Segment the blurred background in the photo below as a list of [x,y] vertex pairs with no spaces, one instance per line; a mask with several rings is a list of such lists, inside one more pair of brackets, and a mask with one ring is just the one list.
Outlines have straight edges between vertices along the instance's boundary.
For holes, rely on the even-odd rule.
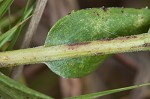
[[[112,89],[129,86],[136,84],[140,84],[150,82],[150,60],[149,62],[150,57],[150,53],[148,52],[136,52],[134,53],[129,53],[113,55],[109,58],[93,73],[85,77],[76,79],[65,79],[60,77],[52,72],[46,65],[42,64],[26,65],[22,71],[26,85],[33,89],[58,99],[66,97],[76,96],[89,93],[107,90]],[[43,45],[45,41],[47,34],[50,29],[55,23],[59,19],[68,14],[73,10],[77,10],[81,9],[97,7],[99,8],[103,6],[108,7],[121,7],[140,8],[144,8],[150,6],[150,0],[48,0],[47,4],[42,17],[35,34],[32,39],[31,43],[29,47],[34,47]],[[147,87],[144,87],[128,91],[118,93],[99,98],[100,99],[150,99],[150,90],[147,85]],[[14,0],[14,2],[12,6],[11,7],[11,14],[15,15],[17,17],[20,15],[16,9],[23,9],[26,4],[26,0]],[[22,40],[24,36],[25,35],[21,35],[16,45],[15,44],[15,49],[16,49],[20,48]],[[12,76],[16,74],[9,73],[8,75],[13,78],[15,79],[16,78]],[[28,25],[27,24],[23,32],[25,32],[28,27]]]

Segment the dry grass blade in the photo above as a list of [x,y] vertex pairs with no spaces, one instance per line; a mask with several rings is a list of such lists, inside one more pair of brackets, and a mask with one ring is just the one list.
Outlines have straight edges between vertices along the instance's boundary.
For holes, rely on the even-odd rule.
[[[42,16],[44,10],[47,2],[47,0],[38,0],[36,6],[33,16],[30,23],[27,31],[24,38],[23,42],[21,46],[21,48],[28,48],[32,39],[32,38],[36,31]],[[13,72],[12,73],[12,78],[18,80],[22,74],[23,68],[23,66],[19,66],[21,67],[14,68]]]

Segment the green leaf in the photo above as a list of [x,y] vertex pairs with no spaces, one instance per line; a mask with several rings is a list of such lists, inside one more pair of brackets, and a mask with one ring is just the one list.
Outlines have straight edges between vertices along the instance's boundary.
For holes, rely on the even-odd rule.
[[[143,33],[147,32],[149,27],[150,27],[150,10],[148,9],[142,9],[122,8],[91,8],[93,9],[88,9],[82,10],[75,12],[73,12],[69,15],[68,15],[57,22],[49,32],[45,43],[45,47],[50,46],[65,44],[70,44],[70,45],[74,44],[78,45],[78,43],[82,42],[98,40],[104,39],[109,40],[107,39],[114,38],[120,36],[127,36],[135,34]],[[98,56],[94,55],[96,56],[83,57],[75,58],[71,58],[49,62],[45,62],[52,71],[61,76],[67,78],[72,78],[81,77],[86,75],[94,71],[108,56],[109,55],[100,56],[99,54]]]
[[[21,18],[18,23],[19,23],[24,20],[31,15],[34,8],[35,2],[35,0],[32,1],[32,4],[30,8],[29,6],[30,0],[28,0],[26,6],[25,6],[23,14]],[[12,50],[19,36],[20,35],[24,25],[26,24],[24,23],[14,32],[13,39],[12,39],[10,44],[7,49],[8,50]]]
[[19,27],[21,25],[29,19],[31,17],[29,17],[27,18],[18,24],[13,27],[5,33],[1,35],[0,36],[0,48],[7,42],[12,40],[14,35],[16,31]]
[[0,5],[0,19],[8,9],[12,3],[14,1],[12,0],[5,0],[3,1],[4,0],[0,1],[1,2],[2,2]]
[[0,19],[0,28],[2,29],[8,26],[9,26],[10,22],[11,19],[11,23],[13,23],[18,19],[18,15],[17,14],[19,13],[14,14],[16,15],[7,16],[3,18]]
[[15,26],[9,30],[5,33],[0,36],[0,50],[4,44],[12,39],[13,33],[17,30],[18,26],[17,25]]
[[52,99],[52,98],[38,92],[28,88],[25,86],[19,83],[18,83],[4,75],[5,74],[0,73],[0,98],[5,99]]
[[6,49],[8,50],[12,49],[14,45],[15,44],[18,37],[22,28],[22,27],[26,21],[27,21],[33,10],[33,6],[31,6],[28,10],[26,9],[22,17],[19,21],[18,24],[13,27],[5,33],[1,35],[0,36],[0,49],[6,42],[11,41],[10,46]]
[[109,95],[110,94],[119,92],[133,89],[141,87],[150,85],[150,83],[146,83],[148,84],[144,84],[132,86],[122,88],[110,90],[100,92],[88,94],[87,95],[83,95],[75,97],[65,98],[68,99],[94,99],[102,96]]
[[1,3],[3,0],[0,0]]

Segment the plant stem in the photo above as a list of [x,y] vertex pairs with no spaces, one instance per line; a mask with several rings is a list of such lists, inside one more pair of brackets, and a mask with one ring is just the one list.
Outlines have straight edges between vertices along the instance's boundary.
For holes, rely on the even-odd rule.
[[28,48],[31,42],[32,38],[36,31],[40,21],[43,14],[43,12],[45,8],[47,1],[48,0],[38,0],[36,6],[36,8],[35,8],[33,16],[30,23],[26,34],[25,35],[21,48]]
[[58,60],[68,58],[72,58],[84,56],[96,55],[100,55],[111,54],[128,52],[141,51],[145,51],[150,49],[150,34],[148,33],[144,33],[146,34],[135,35],[123,37],[121,37],[113,39],[98,40],[98,41],[85,42],[77,44],[70,44],[54,46],[49,47],[45,47],[43,46],[34,48],[24,49],[13,51],[1,52],[0,55],[0,67],[12,66],[24,64],[29,64],[42,63],[42,62]]
[[[47,2],[47,0],[38,0],[36,6],[35,11],[34,9],[34,13],[31,20],[27,31],[24,38],[23,42],[21,46],[21,48],[28,48],[32,39],[32,38],[34,35],[36,31],[42,16],[44,10]],[[15,67],[12,72],[12,78],[16,80],[19,80],[20,77],[22,80],[23,76],[22,77],[23,68],[24,66],[22,65],[18,67]],[[25,12],[23,13],[26,13],[28,6],[30,2],[30,0],[28,0],[26,6]]]

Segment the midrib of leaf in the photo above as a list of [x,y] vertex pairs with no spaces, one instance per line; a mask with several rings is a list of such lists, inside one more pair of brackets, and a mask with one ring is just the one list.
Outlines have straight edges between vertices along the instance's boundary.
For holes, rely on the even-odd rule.
[[[95,41],[80,43],[74,45],[70,45],[68,44],[55,46],[47,47],[42,46],[40,47],[24,49],[12,51],[0,52],[0,67],[14,66],[18,65],[27,64],[42,63],[48,61],[60,60],[62,59],[73,58],[96,55],[102,54],[101,55],[113,54],[127,52],[141,51],[145,51],[150,50],[150,46],[147,44],[150,44],[150,35],[149,33],[145,33],[145,34],[136,35],[124,37],[116,38],[112,40],[106,41]],[[87,45],[84,45],[85,44]]]

